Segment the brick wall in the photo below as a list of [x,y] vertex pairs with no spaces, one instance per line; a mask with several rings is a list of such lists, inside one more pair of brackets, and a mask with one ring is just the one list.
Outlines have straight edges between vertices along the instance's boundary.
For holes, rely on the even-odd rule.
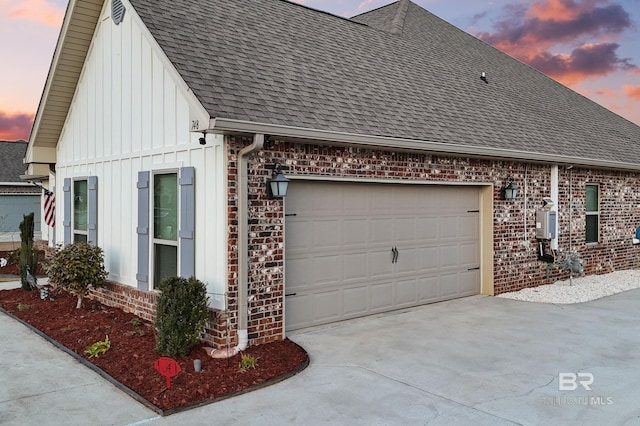
[[[287,167],[286,175],[307,175],[348,178],[353,180],[366,179],[410,180],[418,182],[486,183],[494,185],[493,202],[494,250],[494,290],[496,294],[548,283],[568,277],[568,273],[538,260],[537,242],[535,238],[535,210],[541,208],[543,197],[550,197],[550,166],[509,161],[497,161],[370,149],[310,145],[276,140],[249,158],[249,218],[248,323],[250,344],[255,345],[281,339],[284,331],[283,314],[284,290],[284,213],[282,200],[267,200],[265,182],[272,173],[268,167],[278,162]],[[560,167],[558,211],[560,249],[567,252],[570,247],[584,259],[586,274],[599,274],[624,269],[640,268],[640,246],[632,246],[631,241],[636,227],[640,226],[640,174],[627,172]],[[228,308],[226,312],[212,311],[204,338],[217,348],[236,344],[238,295],[237,216],[237,156],[240,149],[250,143],[251,139],[231,136],[226,139],[228,177]],[[147,320],[152,320],[156,298],[155,293],[142,292],[128,286],[111,284],[108,290],[95,290],[91,297],[111,306],[117,305]],[[600,243],[585,245],[585,186],[588,182],[600,185]],[[519,189],[518,199],[511,201],[501,201],[500,190],[510,175]],[[570,192],[573,201],[571,210],[568,202]]]
[[[494,290],[496,294],[549,283],[569,277],[567,272],[538,260],[538,246],[535,236],[535,211],[542,206],[542,199],[551,195],[551,166],[509,161],[498,161],[359,148],[322,146],[276,140],[250,158],[249,165],[249,318],[249,334],[253,344],[281,338],[283,332],[284,214],[282,201],[266,199],[265,182],[272,172],[266,167],[278,162],[287,167],[286,175],[306,175],[362,179],[410,180],[428,182],[485,183],[494,185]],[[636,173],[575,168],[570,171],[561,166],[559,172],[559,231],[559,246],[561,251],[569,252],[569,183],[571,179],[572,210],[571,214],[572,232],[571,248],[584,259],[586,274],[601,273],[640,267],[640,247],[630,244],[635,228],[640,226],[640,175]],[[237,234],[235,187],[237,151],[252,141],[248,139],[228,137],[228,158],[230,199],[229,204],[229,285],[232,296],[237,294],[237,257],[234,251]],[[601,212],[600,244],[585,244],[585,183],[598,183],[600,187]],[[515,201],[501,201],[500,190],[510,175],[521,192]],[[527,209],[525,213],[525,180]]]

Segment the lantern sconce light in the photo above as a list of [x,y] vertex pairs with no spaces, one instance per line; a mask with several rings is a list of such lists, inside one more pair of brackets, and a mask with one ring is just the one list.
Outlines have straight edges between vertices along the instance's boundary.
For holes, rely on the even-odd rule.
[[267,193],[268,199],[273,199],[286,197],[288,188],[289,181],[282,172],[282,166],[280,163],[276,163],[273,167],[272,175],[271,178],[267,180]]
[[513,177],[512,178],[511,176],[507,178],[508,183],[504,186],[501,189],[501,199],[504,200],[514,200],[517,196],[518,191],[518,187],[515,185]]

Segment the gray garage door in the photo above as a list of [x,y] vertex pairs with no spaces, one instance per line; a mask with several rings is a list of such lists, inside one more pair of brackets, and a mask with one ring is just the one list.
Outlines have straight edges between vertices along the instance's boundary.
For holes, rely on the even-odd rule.
[[291,330],[475,294],[480,292],[479,193],[478,188],[425,185],[371,184],[295,181],[291,185],[286,199],[285,240],[286,329]]

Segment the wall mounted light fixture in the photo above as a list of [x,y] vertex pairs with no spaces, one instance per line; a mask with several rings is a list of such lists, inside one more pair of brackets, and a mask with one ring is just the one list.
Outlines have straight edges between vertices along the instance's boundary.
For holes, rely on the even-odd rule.
[[511,176],[507,178],[508,184],[502,187],[501,190],[501,199],[504,200],[513,200],[517,197],[518,189],[514,182],[513,176],[512,178]]
[[288,188],[289,180],[283,175],[282,171],[282,167],[280,163],[276,163],[273,169],[271,178],[267,180],[267,188],[268,198],[271,199],[286,197]]

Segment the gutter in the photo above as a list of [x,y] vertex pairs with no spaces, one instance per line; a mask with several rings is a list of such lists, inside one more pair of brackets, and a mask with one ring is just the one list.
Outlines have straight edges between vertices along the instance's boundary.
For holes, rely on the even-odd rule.
[[574,157],[560,155],[529,152],[525,151],[466,145],[455,145],[438,142],[358,134],[314,129],[222,118],[211,118],[207,132],[226,134],[255,134],[259,133],[276,135],[283,138],[290,138],[300,141],[308,140],[318,144],[333,144],[356,145],[370,147],[381,147],[399,150],[407,150],[417,152],[428,152],[486,158],[497,158],[509,160],[515,160],[601,168],[640,171],[640,164]]

